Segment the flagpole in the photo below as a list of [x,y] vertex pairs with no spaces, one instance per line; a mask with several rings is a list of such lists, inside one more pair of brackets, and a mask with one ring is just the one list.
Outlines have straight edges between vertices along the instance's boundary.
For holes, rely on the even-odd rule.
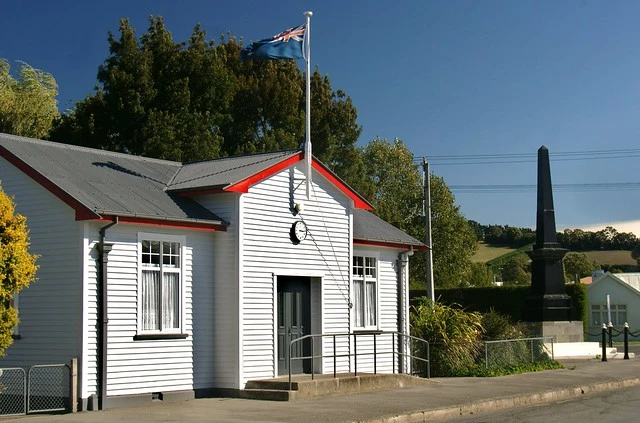
[[306,136],[305,149],[306,171],[306,192],[307,200],[310,200],[311,188],[312,166],[312,147],[311,149],[310,118],[311,107],[310,96],[310,19],[313,14],[310,10],[303,13],[306,17],[306,29],[304,38],[305,44],[306,74]]

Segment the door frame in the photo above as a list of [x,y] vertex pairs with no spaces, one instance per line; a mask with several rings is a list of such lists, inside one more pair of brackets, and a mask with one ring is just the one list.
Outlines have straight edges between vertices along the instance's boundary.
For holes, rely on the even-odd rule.
[[[274,283],[273,288],[273,343],[274,347],[273,364],[273,377],[279,377],[280,369],[279,370],[278,329],[278,280],[293,278],[298,278],[308,283],[309,287],[309,302],[310,306],[309,315],[309,320],[310,324],[309,333],[312,334],[322,333],[322,329],[324,325],[322,314],[323,305],[321,300],[323,297],[323,275],[313,272],[301,272],[297,274],[287,273],[278,274],[274,273],[273,278]],[[322,340],[316,340],[314,344],[315,350],[314,355],[319,355],[322,350]],[[322,358],[316,358],[313,364],[316,374],[322,367]]]

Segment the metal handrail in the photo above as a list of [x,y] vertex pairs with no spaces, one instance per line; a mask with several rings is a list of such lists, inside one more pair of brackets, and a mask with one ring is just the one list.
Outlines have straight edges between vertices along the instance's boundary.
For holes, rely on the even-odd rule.
[[[396,357],[409,358],[410,360],[411,374],[413,366],[413,359],[427,364],[427,378],[430,378],[430,353],[428,341],[414,336],[394,331],[360,331],[358,332],[350,332],[323,334],[311,334],[300,337],[290,341],[288,347],[289,351],[288,358],[288,374],[289,390],[292,390],[291,360],[302,360],[311,359],[311,364],[312,380],[315,380],[315,370],[314,361],[318,358],[333,358],[333,377],[335,378],[337,374],[337,358],[344,357],[354,357],[354,375],[357,375],[357,370],[358,356],[374,355],[374,374],[377,374],[377,359],[379,355],[391,354],[393,366],[393,373],[396,373]],[[331,337],[333,341],[333,354],[329,355],[319,354],[315,355],[315,339],[318,338],[322,339]],[[311,356],[292,357],[292,346],[296,343],[302,342],[307,339],[311,340]],[[340,354],[336,354],[336,338],[343,337],[347,337],[351,346],[351,336],[353,336],[354,353]],[[363,352],[359,354],[357,350],[357,337],[373,336],[373,352]],[[391,335],[392,351],[377,352],[377,337]],[[414,341],[425,346],[426,354],[426,358],[420,357],[411,353]],[[396,344],[404,342],[406,346],[403,350],[396,351]],[[402,373],[400,366],[398,366],[398,373]]]

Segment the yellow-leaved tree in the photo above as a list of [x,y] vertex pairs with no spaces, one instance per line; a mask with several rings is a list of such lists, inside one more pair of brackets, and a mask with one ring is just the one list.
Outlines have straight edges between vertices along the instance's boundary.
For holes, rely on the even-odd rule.
[[10,197],[0,188],[0,357],[13,342],[13,329],[18,323],[18,313],[11,303],[17,293],[28,286],[32,282],[36,280],[36,272],[38,267],[36,263],[37,256],[29,252],[29,238],[25,217],[15,213],[15,205]]

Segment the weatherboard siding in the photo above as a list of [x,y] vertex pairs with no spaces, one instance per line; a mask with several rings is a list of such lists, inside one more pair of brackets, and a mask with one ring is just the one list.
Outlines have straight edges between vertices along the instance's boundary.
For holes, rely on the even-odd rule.
[[[206,272],[206,262],[212,259],[206,255],[207,233],[203,232],[123,224],[108,229],[105,242],[114,243],[108,258],[108,303],[107,396],[114,396],[167,391],[193,390],[194,361],[193,346],[192,283],[204,283]],[[183,236],[186,236],[182,265],[183,279],[183,309],[182,332],[188,335],[186,339],[133,340],[138,328],[138,232]]]
[[[306,201],[304,178],[300,165],[295,165],[267,178],[249,189],[249,193],[243,195],[241,212],[243,249],[241,260],[241,324],[242,385],[248,380],[276,376],[275,316],[276,276],[310,276],[314,278],[311,285],[313,310],[312,327],[320,332],[329,333],[347,332],[349,328],[349,299],[350,215],[351,200],[321,176],[314,174],[312,200]],[[290,229],[293,222],[302,218],[306,222],[309,232],[308,238],[296,246],[290,239]],[[296,201],[304,202],[304,210],[297,216],[292,213],[291,208]],[[348,351],[348,341],[339,341],[338,351]],[[348,360],[343,360],[339,369],[348,370]]]
[[37,261],[39,268],[37,274],[38,279],[20,293],[19,299],[20,337],[7,349],[5,357],[0,358],[0,367],[17,366],[23,367],[38,364],[67,363],[73,358],[80,358],[82,345],[82,277],[81,254],[82,224],[75,221],[73,210],[52,194],[0,157],[0,182],[3,189],[8,195],[13,196],[17,212],[27,217],[27,225],[31,238],[30,252],[40,256]]
[[197,370],[194,381],[195,389],[218,388],[239,389],[239,340],[238,313],[239,307],[238,260],[239,194],[225,193],[194,198],[199,203],[226,221],[231,222],[226,231],[217,232],[211,235],[212,241],[207,247],[212,256],[208,265],[209,273],[205,284],[194,284],[194,359],[194,366]]
[[[355,256],[377,257],[378,283],[378,329],[384,332],[398,332],[398,286],[397,261],[400,250],[389,248],[381,248],[361,247],[355,246],[354,251]],[[366,354],[358,359],[358,371],[372,372],[375,366],[377,371],[388,373],[394,371],[393,362],[398,363],[398,357],[393,355],[394,348],[393,343],[394,338],[388,335],[378,335],[375,346],[372,336],[361,336],[358,341],[358,354],[362,353]],[[374,351],[378,355],[374,364]]]

